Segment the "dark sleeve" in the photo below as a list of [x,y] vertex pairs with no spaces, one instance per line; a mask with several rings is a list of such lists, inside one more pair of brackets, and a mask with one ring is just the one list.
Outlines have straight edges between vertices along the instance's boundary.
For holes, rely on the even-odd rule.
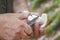
[[9,13],[13,12],[13,0],[0,0],[0,13]]

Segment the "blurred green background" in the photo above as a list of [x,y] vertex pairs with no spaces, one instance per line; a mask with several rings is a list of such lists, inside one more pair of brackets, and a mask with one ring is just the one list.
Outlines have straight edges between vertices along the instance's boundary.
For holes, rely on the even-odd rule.
[[[60,34],[60,0],[27,0],[28,2],[27,1],[28,5],[30,11],[39,13],[40,15],[44,13],[48,14],[49,18],[48,16],[49,20],[49,23],[45,29],[45,34],[50,37],[47,37],[51,40],[60,40],[60,35],[58,37],[58,32]],[[56,36],[57,34],[57,38]]]

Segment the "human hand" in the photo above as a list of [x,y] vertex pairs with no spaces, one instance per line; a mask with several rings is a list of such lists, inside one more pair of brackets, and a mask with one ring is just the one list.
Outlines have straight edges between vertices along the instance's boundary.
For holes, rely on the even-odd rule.
[[33,38],[35,38],[35,39],[40,37],[40,36],[44,35],[44,28],[39,27],[42,26],[37,22],[36,22],[30,27],[32,27],[33,33]]
[[0,38],[4,39],[5,40],[20,40],[25,39],[30,37],[27,35],[31,35],[32,31],[31,27],[24,21],[22,20],[25,20],[27,17],[25,15],[17,13],[15,14],[8,13],[10,14],[1,14],[0,17]]

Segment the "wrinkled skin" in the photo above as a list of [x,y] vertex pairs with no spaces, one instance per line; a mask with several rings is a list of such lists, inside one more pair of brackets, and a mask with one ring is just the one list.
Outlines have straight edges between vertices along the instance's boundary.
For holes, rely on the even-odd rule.
[[[28,0],[14,0],[13,5],[14,3],[13,8],[14,8],[14,12],[18,13],[25,10],[28,10],[27,1]],[[39,23],[36,22],[36,24],[35,22],[33,26],[32,24],[33,35],[34,37],[38,37],[43,34],[44,34],[44,29],[42,30],[40,30],[40,26]],[[37,13],[35,13],[33,14],[39,16],[39,14]]]
[[0,14],[0,38],[6,40],[24,40],[32,37],[36,37],[35,38],[39,36],[40,34],[41,36],[40,31],[40,29],[38,28],[40,28],[38,23],[33,23],[35,24],[31,26],[29,25],[28,25],[26,20],[27,16],[22,15],[24,14],[20,14],[18,13],[14,14],[8,13],[10,14]]
[[[31,28],[25,21],[19,19],[23,19],[25,20],[26,17],[22,14],[1,14],[0,19],[0,37],[6,40],[21,40],[19,39],[29,38],[28,34],[29,36],[32,32],[32,29]],[[24,17],[22,17],[22,16],[23,16]],[[21,18],[20,18],[20,17],[21,17]]]
[[[25,1],[25,0],[16,0],[14,1],[13,9],[15,13],[11,14],[11,13],[8,13],[8,14],[0,14],[0,38],[1,40],[25,40],[25,39],[28,39],[32,37],[35,39],[35,38],[39,37],[40,35],[43,34],[43,30],[40,30],[40,26],[39,26],[39,23],[36,22],[36,23],[35,23],[31,26],[27,24],[27,19],[26,19],[28,17],[28,15],[26,16],[24,14],[20,13],[22,10],[27,9],[27,7],[25,2],[23,2],[23,4],[22,4],[22,1]],[[21,2],[21,3],[20,2]],[[19,3],[19,4],[18,3]],[[18,5],[17,5],[18,4]],[[25,5],[25,6],[24,6]]]

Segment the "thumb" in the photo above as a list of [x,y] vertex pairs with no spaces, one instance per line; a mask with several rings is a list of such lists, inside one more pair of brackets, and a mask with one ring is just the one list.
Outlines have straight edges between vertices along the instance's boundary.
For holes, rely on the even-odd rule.
[[22,13],[15,13],[16,14],[14,14],[16,18],[17,16],[17,18],[22,20],[23,19],[27,19],[28,15],[26,15]]
[[27,10],[23,11],[19,14],[19,19],[26,19],[30,14],[31,13]]

